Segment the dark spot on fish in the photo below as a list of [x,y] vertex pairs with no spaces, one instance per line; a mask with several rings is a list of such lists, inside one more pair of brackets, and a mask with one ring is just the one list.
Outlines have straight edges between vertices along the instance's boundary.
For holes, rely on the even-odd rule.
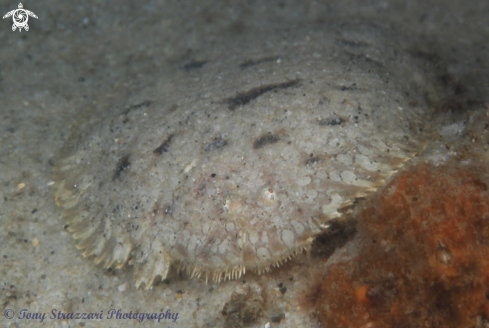
[[170,134],[160,146],[153,150],[153,154],[154,153],[159,155],[169,151],[170,143],[174,136],[173,134]]
[[184,69],[188,71],[201,68],[208,62],[206,60],[202,60],[200,61],[195,61],[188,63],[183,66],[183,70]]
[[152,103],[151,101],[147,100],[135,105],[133,105],[128,108],[123,112],[122,113],[123,115],[127,115],[130,111],[134,109],[138,109],[144,107],[149,107]]
[[170,214],[170,216],[173,212],[173,208],[172,204],[168,204],[165,209],[165,214]]
[[319,156],[314,156],[316,157],[311,157],[306,160],[304,161],[306,162],[304,162],[306,166],[309,165],[313,165],[311,164],[317,163],[322,161],[322,158]]
[[206,151],[210,151],[221,148],[227,145],[227,141],[219,137],[220,138],[215,138],[214,140],[210,142],[205,144],[203,148],[205,152]]
[[119,161],[116,167],[116,170],[113,177],[113,180],[120,179],[123,172],[129,170],[131,164],[129,161],[129,155],[124,155]]
[[337,117],[335,118],[333,118],[323,119],[319,121],[319,125],[322,126],[335,125],[339,125],[345,122],[345,120],[341,118]]
[[339,89],[342,91],[349,91],[358,89],[356,87],[356,83],[351,84],[353,85],[347,86],[341,86]]
[[269,133],[265,135],[260,137],[254,141],[253,146],[254,149],[258,149],[263,147],[266,145],[276,143],[279,139],[280,138],[276,135]]
[[138,109],[142,107],[148,107],[150,106],[152,102],[147,100],[143,102],[132,106],[131,109]]
[[248,68],[248,67],[257,65],[261,63],[275,61],[279,59],[281,57],[275,56],[277,57],[265,57],[260,59],[254,60],[247,60],[240,64],[239,67],[242,69]]
[[291,81],[280,83],[275,84],[271,84],[254,88],[246,92],[240,93],[234,97],[226,99],[225,102],[227,103],[230,110],[235,110],[237,107],[248,104],[251,100],[255,99],[265,93],[275,90],[288,88],[297,86],[301,79],[296,79]]

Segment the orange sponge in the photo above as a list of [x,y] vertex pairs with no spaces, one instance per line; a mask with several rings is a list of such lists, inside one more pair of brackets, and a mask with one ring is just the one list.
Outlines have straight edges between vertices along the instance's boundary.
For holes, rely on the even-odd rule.
[[377,198],[370,200],[362,212],[367,238],[357,258],[349,262],[333,265],[325,276],[314,284],[308,293],[313,294],[320,290],[320,295],[314,296],[314,305],[324,325],[336,327],[489,327],[489,175],[484,165],[460,166],[455,164],[436,167],[421,164],[399,174]]

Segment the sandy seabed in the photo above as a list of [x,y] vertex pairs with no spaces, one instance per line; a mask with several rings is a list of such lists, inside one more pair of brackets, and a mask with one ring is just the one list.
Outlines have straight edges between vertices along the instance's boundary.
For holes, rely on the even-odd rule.
[[[277,31],[319,29],[324,22],[359,22],[389,29],[403,35],[404,49],[417,49],[437,67],[426,67],[446,72],[448,97],[433,100],[433,108],[443,111],[462,111],[471,106],[484,109],[489,99],[489,66],[487,53],[489,42],[489,5],[484,1],[392,1],[388,2],[362,1],[279,1],[257,2],[223,1],[152,1],[142,4],[131,2],[71,2],[55,0],[24,4],[25,8],[35,13],[39,19],[29,18],[29,31],[11,31],[11,18],[2,20],[0,31],[0,301],[2,308],[0,323],[6,327],[129,327],[145,325],[169,327],[320,327],[320,317],[312,310],[304,308],[300,297],[307,292],[312,276],[338,262],[347,260],[356,254],[362,238],[345,226],[332,234],[330,244],[321,248],[337,250],[300,255],[281,267],[263,275],[248,273],[239,280],[206,284],[204,279],[189,279],[186,275],[172,271],[167,279],[149,290],[135,289],[131,266],[120,270],[106,270],[83,258],[64,226],[60,208],[54,203],[52,175],[59,151],[82,112],[97,113],[124,103],[174,69],[187,70],[197,80],[199,67],[185,66],[203,59],[200,55],[222,40],[237,40],[257,31],[253,38],[257,44],[267,43],[267,34]],[[3,14],[17,8],[17,2],[0,1],[0,9]],[[487,150],[481,145],[482,159]]]

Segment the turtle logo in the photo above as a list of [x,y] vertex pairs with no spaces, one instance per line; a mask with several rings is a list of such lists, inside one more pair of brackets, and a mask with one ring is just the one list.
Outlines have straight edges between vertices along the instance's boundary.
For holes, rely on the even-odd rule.
[[29,27],[27,23],[28,21],[28,16],[30,16],[37,19],[38,18],[33,12],[23,9],[23,7],[22,3],[19,3],[18,8],[9,12],[3,16],[3,19],[12,16],[13,20],[12,31],[16,31],[17,27],[20,33],[23,27],[27,32],[29,29]]

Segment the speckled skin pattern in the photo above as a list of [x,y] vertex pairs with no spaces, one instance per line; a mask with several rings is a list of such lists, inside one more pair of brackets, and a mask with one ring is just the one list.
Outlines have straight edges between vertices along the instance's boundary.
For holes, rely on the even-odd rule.
[[[384,41],[389,32],[372,25],[329,26],[303,35],[300,30],[271,34],[268,43],[258,45],[248,36],[222,49],[217,45],[188,64],[170,69],[153,88],[97,114],[86,113],[79,119],[58,160],[54,175],[57,186],[56,201],[61,206],[68,226],[84,255],[107,267],[122,267],[127,263],[135,265],[136,285],[143,283],[149,289],[157,276],[165,278],[171,265],[184,270],[192,276],[205,275],[206,279],[220,280],[237,278],[247,270],[266,271],[309,247],[314,237],[328,226],[328,220],[341,216],[341,210],[383,185],[392,174],[427,144],[417,127],[426,105],[418,89],[430,90],[424,82],[422,65],[392,42],[393,36]],[[316,51],[302,52],[304,43],[316,44]]]

